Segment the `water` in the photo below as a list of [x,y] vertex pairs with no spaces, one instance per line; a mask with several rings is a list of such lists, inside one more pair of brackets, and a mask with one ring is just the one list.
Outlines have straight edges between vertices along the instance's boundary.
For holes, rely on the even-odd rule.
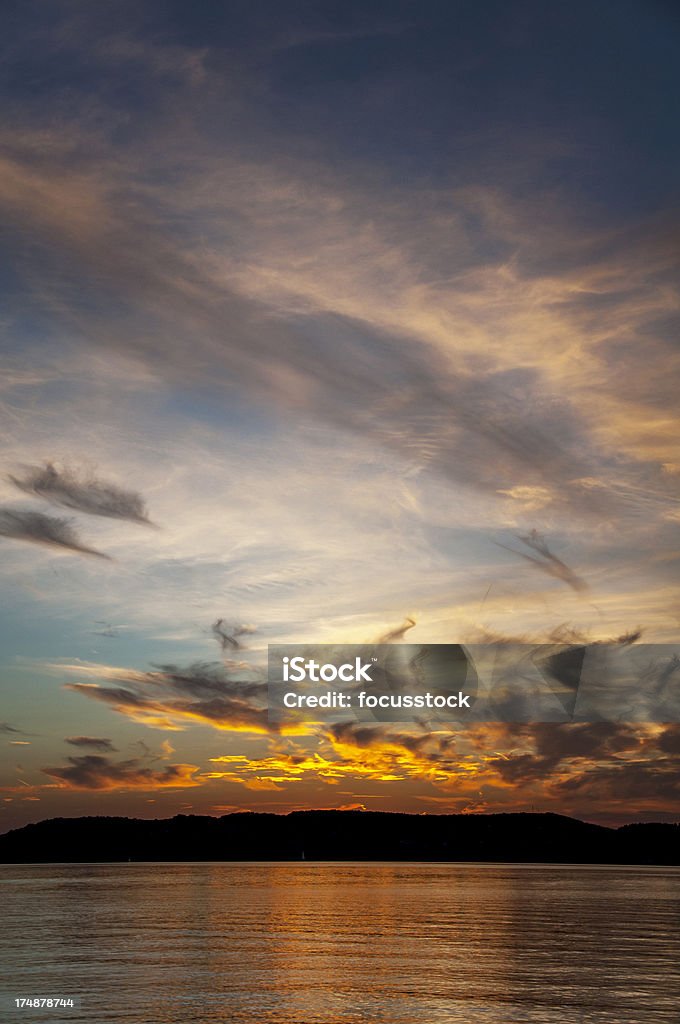
[[[677,1024],[680,1019],[680,868],[466,864],[361,864],[307,863],[116,864],[0,866],[0,962],[3,968],[1,1021],[171,1024],[479,1024]],[[13,1010],[14,996],[80,996],[80,1010]]]

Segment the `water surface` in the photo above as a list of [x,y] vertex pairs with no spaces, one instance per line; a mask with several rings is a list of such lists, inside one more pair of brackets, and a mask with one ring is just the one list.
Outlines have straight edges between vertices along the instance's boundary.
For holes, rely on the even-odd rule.
[[[372,863],[280,863],[0,865],[0,962],[2,966],[2,1021],[70,1021],[169,1024],[391,1024],[677,1024],[680,1019],[680,869],[665,867]],[[79,996],[82,1008],[70,1011],[12,1010],[14,996]]]

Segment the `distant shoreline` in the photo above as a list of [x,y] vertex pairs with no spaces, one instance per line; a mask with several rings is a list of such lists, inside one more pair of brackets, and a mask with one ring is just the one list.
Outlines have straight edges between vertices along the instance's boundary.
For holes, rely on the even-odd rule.
[[663,866],[680,865],[680,824],[642,823],[611,828],[552,813],[524,813],[425,815],[386,812],[325,810],[292,812],[285,815],[241,811],[220,817],[181,815],[166,819],[137,819],[121,817],[52,818],[0,835],[0,864],[38,863],[285,863],[300,862],[533,864]]
[[680,868],[680,864],[658,863],[617,862],[543,861],[519,861],[489,860],[485,861],[463,860],[340,860],[277,860],[171,860],[51,861],[0,861],[0,867],[84,867],[89,866],[96,867],[137,865],[152,866],[234,866],[272,867],[296,865],[314,867],[374,867],[432,865],[483,868],[505,867],[514,868],[537,868],[548,867],[557,869],[590,868],[605,871],[609,869],[666,868]]

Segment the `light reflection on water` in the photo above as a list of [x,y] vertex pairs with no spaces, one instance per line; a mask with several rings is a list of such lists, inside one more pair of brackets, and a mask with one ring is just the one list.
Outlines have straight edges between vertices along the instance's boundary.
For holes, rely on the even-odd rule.
[[[365,864],[307,863],[117,864],[0,866],[0,955],[3,1001],[1,1020],[57,1022],[77,1020],[93,1024],[111,1021],[157,1024],[247,1024],[571,1024],[676,1024],[680,1019],[680,868],[470,864]],[[70,1012],[12,1010],[9,998],[31,995],[81,996],[82,1008]]]

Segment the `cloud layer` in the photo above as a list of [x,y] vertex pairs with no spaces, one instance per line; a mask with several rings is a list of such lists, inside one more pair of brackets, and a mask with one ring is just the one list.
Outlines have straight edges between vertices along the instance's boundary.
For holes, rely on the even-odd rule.
[[[219,5],[208,19],[166,4],[138,10],[55,0],[46,19],[34,4],[19,5],[1,41],[0,211],[6,224],[0,391],[1,666],[7,717],[36,735],[19,770],[6,769],[7,811],[30,799],[92,810],[86,796],[131,787],[122,812],[154,787],[175,811],[172,780],[191,780],[191,800],[243,806],[321,805],[335,786],[340,803],[460,809],[532,805],[594,813],[673,813],[676,735],[632,699],[618,710],[627,721],[555,732],[485,725],[464,739],[428,722],[409,730],[350,723],[295,738],[270,731],[257,663],[270,643],[462,643],[481,637],[592,646],[643,629],[645,641],[673,643],[680,627],[680,420],[677,399],[678,226],[676,128],[667,98],[677,70],[668,42],[675,28],[661,6],[528,5],[521,18],[468,5],[337,4],[331,19],[321,4]],[[180,750],[177,769],[109,755],[143,741],[146,728],[172,730]],[[669,716],[676,705],[677,666],[669,660],[635,668]],[[45,502],[71,510],[78,522],[44,514]],[[65,735],[80,756],[59,765]],[[40,770],[58,764],[48,787]],[[16,509],[17,487],[31,507]]]

